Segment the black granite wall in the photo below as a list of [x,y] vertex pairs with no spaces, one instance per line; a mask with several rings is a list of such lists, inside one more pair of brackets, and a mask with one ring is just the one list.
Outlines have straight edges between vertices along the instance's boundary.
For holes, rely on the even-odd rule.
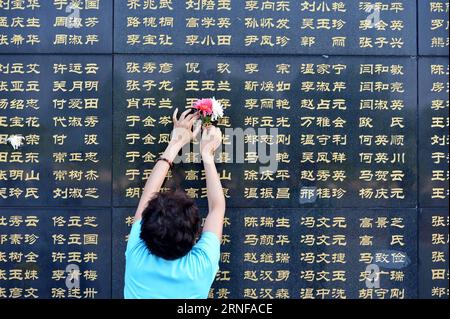
[[[216,157],[227,200],[227,216],[222,244],[221,267],[210,293],[211,298],[384,298],[448,298],[448,201],[449,193],[448,0],[355,1],[172,0],[51,0],[0,1],[0,298],[122,298],[125,243],[142,187],[157,158],[168,142],[173,108],[189,106],[196,98],[216,96],[226,106],[225,117],[219,122],[227,146],[245,145],[244,158],[223,150]],[[205,182],[198,152],[183,153],[184,160],[167,180],[166,188],[183,188],[207,214]],[[260,170],[263,165],[257,158],[273,146],[276,169]],[[25,144],[15,151],[7,142],[8,136],[22,134]],[[244,130],[245,136],[238,140],[233,134],[236,128]],[[73,286],[74,277],[80,277],[80,286]],[[375,285],[367,282],[379,277]]]

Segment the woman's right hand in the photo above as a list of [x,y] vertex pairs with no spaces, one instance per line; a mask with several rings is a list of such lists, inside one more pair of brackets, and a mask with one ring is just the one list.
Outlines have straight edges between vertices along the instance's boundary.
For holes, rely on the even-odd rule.
[[212,125],[203,129],[203,131],[200,146],[200,150],[203,161],[214,161],[214,152],[218,149],[222,142],[222,134],[220,129]]
[[200,131],[201,127],[200,126],[193,129],[194,124],[197,119],[198,121],[199,115],[196,113],[192,113],[191,109],[184,111],[181,115],[179,119],[177,119],[178,111],[178,107],[174,112],[172,117],[174,126],[172,131],[171,136],[170,144],[177,148],[181,149],[184,145],[190,143],[190,141],[196,137]]

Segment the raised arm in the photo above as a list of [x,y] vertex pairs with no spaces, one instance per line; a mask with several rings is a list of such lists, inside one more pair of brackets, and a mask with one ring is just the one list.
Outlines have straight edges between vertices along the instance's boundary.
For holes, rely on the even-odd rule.
[[201,142],[201,151],[206,177],[207,194],[209,211],[203,228],[203,232],[209,231],[215,233],[221,240],[226,206],[224,194],[220,179],[214,161],[214,153],[221,143],[222,139],[222,135],[220,129],[212,126],[204,130]]
[[[165,151],[160,157],[172,163],[183,146],[191,141],[200,131],[201,127],[199,127],[192,131],[193,125],[198,118],[197,114],[189,114],[191,110],[187,110],[181,114],[180,119],[177,120],[178,109],[176,109],[173,114],[173,121],[174,127],[171,139]],[[170,165],[167,161],[159,160],[155,165],[146,183],[135,214],[135,221],[142,219],[142,213],[146,208],[148,203],[161,188],[167,175]]]

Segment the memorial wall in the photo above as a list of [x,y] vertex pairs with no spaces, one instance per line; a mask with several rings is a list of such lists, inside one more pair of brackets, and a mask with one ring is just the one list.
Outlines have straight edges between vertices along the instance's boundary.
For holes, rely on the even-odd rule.
[[[227,202],[220,268],[209,296],[213,298],[284,299],[392,299],[449,297],[449,57],[449,2],[445,0],[344,1],[272,0],[0,0],[0,298],[122,298],[126,240],[143,187],[158,157],[170,139],[172,112],[189,106],[198,98],[215,96],[225,107],[225,116],[218,124],[224,135],[224,149],[215,155]],[[204,217],[207,213],[206,185],[199,152],[183,152],[183,160],[169,173],[164,189],[181,188],[197,201]],[[22,135],[24,145],[16,150],[7,141],[12,135]],[[270,149],[275,167],[264,162]],[[234,137],[235,130],[243,130],[244,139]],[[72,285],[74,277],[81,279],[79,287]],[[244,154],[232,153],[240,144]]]

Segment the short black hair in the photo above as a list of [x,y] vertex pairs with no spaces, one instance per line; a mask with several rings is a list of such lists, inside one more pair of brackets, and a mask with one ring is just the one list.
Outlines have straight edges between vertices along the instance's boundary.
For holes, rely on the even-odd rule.
[[148,205],[143,212],[142,217],[140,238],[144,241],[151,253],[167,260],[174,260],[185,256],[192,248],[195,244],[201,230],[201,220],[198,208],[194,201],[181,191],[169,191],[167,192],[159,193],[149,201]]

